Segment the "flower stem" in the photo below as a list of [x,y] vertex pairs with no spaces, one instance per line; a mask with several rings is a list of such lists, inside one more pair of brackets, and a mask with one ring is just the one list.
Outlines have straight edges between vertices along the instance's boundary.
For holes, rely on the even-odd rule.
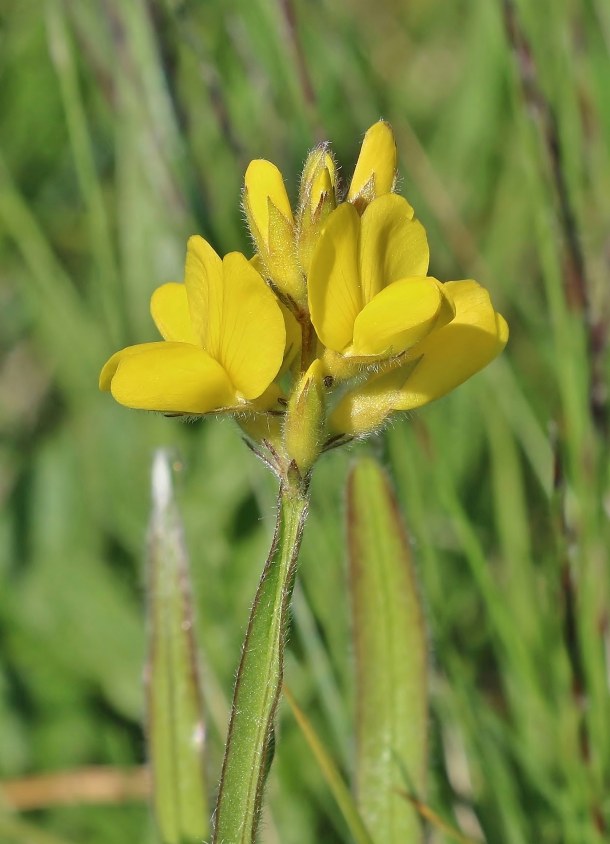
[[250,844],[254,841],[258,824],[265,780],[269,768],[274,719],[280,694],[284,667],[284,652],[289,606],[294,584],[297,560],[308,504],[307,485],[290,470],[280,484],[276,528],[272,545],[253,604],[237,677],[215,816],[214,844]]

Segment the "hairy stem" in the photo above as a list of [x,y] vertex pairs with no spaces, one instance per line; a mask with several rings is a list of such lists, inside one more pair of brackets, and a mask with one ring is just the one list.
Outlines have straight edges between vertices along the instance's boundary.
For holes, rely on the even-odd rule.
[[269,756],[274,720],[283,678],[284,650],[289,606],[294,584],[296,566],[308,504],[306,485],[290,471],[280,485],[277,520],[273,543],[254,599],[237,677],[215,816],[214,844],[250,844],[255,840],[265,780],[269,765]]

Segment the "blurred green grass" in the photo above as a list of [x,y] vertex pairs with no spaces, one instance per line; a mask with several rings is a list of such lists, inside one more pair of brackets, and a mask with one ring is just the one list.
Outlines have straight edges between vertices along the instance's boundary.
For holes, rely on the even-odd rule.
[[[608,451],[605,409],[608,360],[591,338],[602,335],[609,316],[610,122],[610,16],[603,0],[518,2],[515,9],[527,42],[508,36],[503,3],[295,1],[296,34],[286,15],[288,0],[240,2],[1,0],[0,22],[0,775],[3,779],[97,763],[129,765],[143,760],[141,671],[144,639],[141,561],[149,505],[148,480],[151,452],[159,445],[174,447],[184,463],[180,496],[192,555],[211,724],[212,767],[219,768],[228,703],[250,602],[264,560],[273,516],[273,486],[227,421],[191,425],[122,409],[96,390],[98,370],[107,355],[122,345],[154,338],[147,302],[156,285],[181,276],[186,236],[200,231],[221,251],[249,248],[238,202],[243,171],[251,157],[270,157],[284,170],[292,193],[307,150],[321,136],[332,140],[345,174],[350,174],[364,129],[382,115],[394,125],[400,153],[401,186],[429,231],[433,273],[443,279],[473,276],[487,286],[512,327],[508,351],[490,369],[436,405],[397,423],[373,446],[391,467],[416,548],[431,638],[433,713],[429,803],[475,839],[512,844],[602,842],[610,835],[610,729],[608,685]],[[351,760],[352,711],[344,560],[343,489],[350,453],[327,456],[316,475],[294,612],[287,680],[346,771]],[[284,709],[262,840],[290,844],[346,841],[346,831],[290,714]],[[144,806],[47,809],[30,817],[40,828],[74,842],[152,841],[152,832]],[[583,254],[589,311],[567,300],[575,278],[566,234]],[[574,218],[565,229],[557,194],[558,171]]]

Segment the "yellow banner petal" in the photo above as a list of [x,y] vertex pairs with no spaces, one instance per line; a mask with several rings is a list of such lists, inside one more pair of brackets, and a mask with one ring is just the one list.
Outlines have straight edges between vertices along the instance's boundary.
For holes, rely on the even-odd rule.
[[358,247],[360,227],[360,217],[352,205],[344,203],[331,213],[323,233],[313,254],[308,281],[308,293],[311,318],[318,336],[327,347],[340,353],[351,343],[355,319],[362,307],[358,267]]
[[165,340],[188,343],[194,345],[199,345],[199,339],[193,327],[188,306],[187,290],[184,283],[165,283],[153,292],[150,305],[151,315],[159,331]]
[[406,380],[398,394],[395,409],[402,410],[417,408],[444,395],[458,386],[484,367],[497,356],[506,344],[508,337],[508,327],[502,316],[494,311],[488,292],[473,280],[446,282],[443,289],[453,302],[456,310],[455,318],[446,326],[432,333],[412,350],[412,356],[422,358]]
[[224,295],[221,259],[208,242],[199,235],[188,238],[185,272],[185,284],[192,326],[201,346],[214,358],[219,359],[221,342],[223,299]]
[[417,343],[433,330],[437,322],[443,299],[439,286],[435,279],[414,277],[400,280],[383,289],[359,314],[354,325],[353,355],[365,355],[398,354]]
[[222,329],[219,360],[229,375],[236,389],[247,399],[254,399],[261,395],[275,377],[282,363],[286,341],[285,323],[277,299],[260,275],[242,253],[232,252],[223,259],[224,291],[221,319]]
[[111,379],[110,388],[112,395],[119,403],[132,408],[174,413],[201,414],[236,406],[238,401],[228,376],[221,365],[200,348],[185,343],[159,342],[132,347],[119,352],[116,369]]
[[426,276],[429,262],[429,250],[425,230],[419,221],[413,220],[413,209],[403,197],[395,194],[388,194],[373,201],[367,208],[362,217],[362,223],[360,245],[360,268],[363,299],[365,305],[384,287],[398,280],[414,276]]

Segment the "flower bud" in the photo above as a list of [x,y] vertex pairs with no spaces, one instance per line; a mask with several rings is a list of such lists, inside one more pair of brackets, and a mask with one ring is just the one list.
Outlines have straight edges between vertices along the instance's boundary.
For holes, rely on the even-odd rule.
[[321,452],[325,423],[324,369],[320,360],[316,359],[303,376],[289,401],[284,434],[287,454],[296,464],[302,476],[309,472]]
[[302,172],[299,199],[299,209],[303,210],[306,204],[310,204],[313,214],[319,202],[321,195],[320,191],[316,189],[316,182],[325,173],[322,178],[329,183],[329,190],[336,191],[337,174],[336,167],[328,142],[322,142],[312,149],[308,155]]
[[361,214],[372,200],[394,190],[396,180],[397,154],[395,141],[392,129],[387,122],[380,120],[368,129],[365,135],[347,196],[347,200],[353,203]]
[[312,255],[317,241],[328,216],[337,205],[336,184],[336,167],[327,143],[321,143],[309,153],[304,167],[302,176],[299,201],[298,230],[298,245],[299,259],[305,275],[309,270]]
[[264,268],[264,273],[281,293],[301,306],[306,301],[305,282],[299,267],[296,252],[294,219],[281,173],[272,163],[262,159],[258,159],[251,162],[246,171],[243,201],[249,227]]

